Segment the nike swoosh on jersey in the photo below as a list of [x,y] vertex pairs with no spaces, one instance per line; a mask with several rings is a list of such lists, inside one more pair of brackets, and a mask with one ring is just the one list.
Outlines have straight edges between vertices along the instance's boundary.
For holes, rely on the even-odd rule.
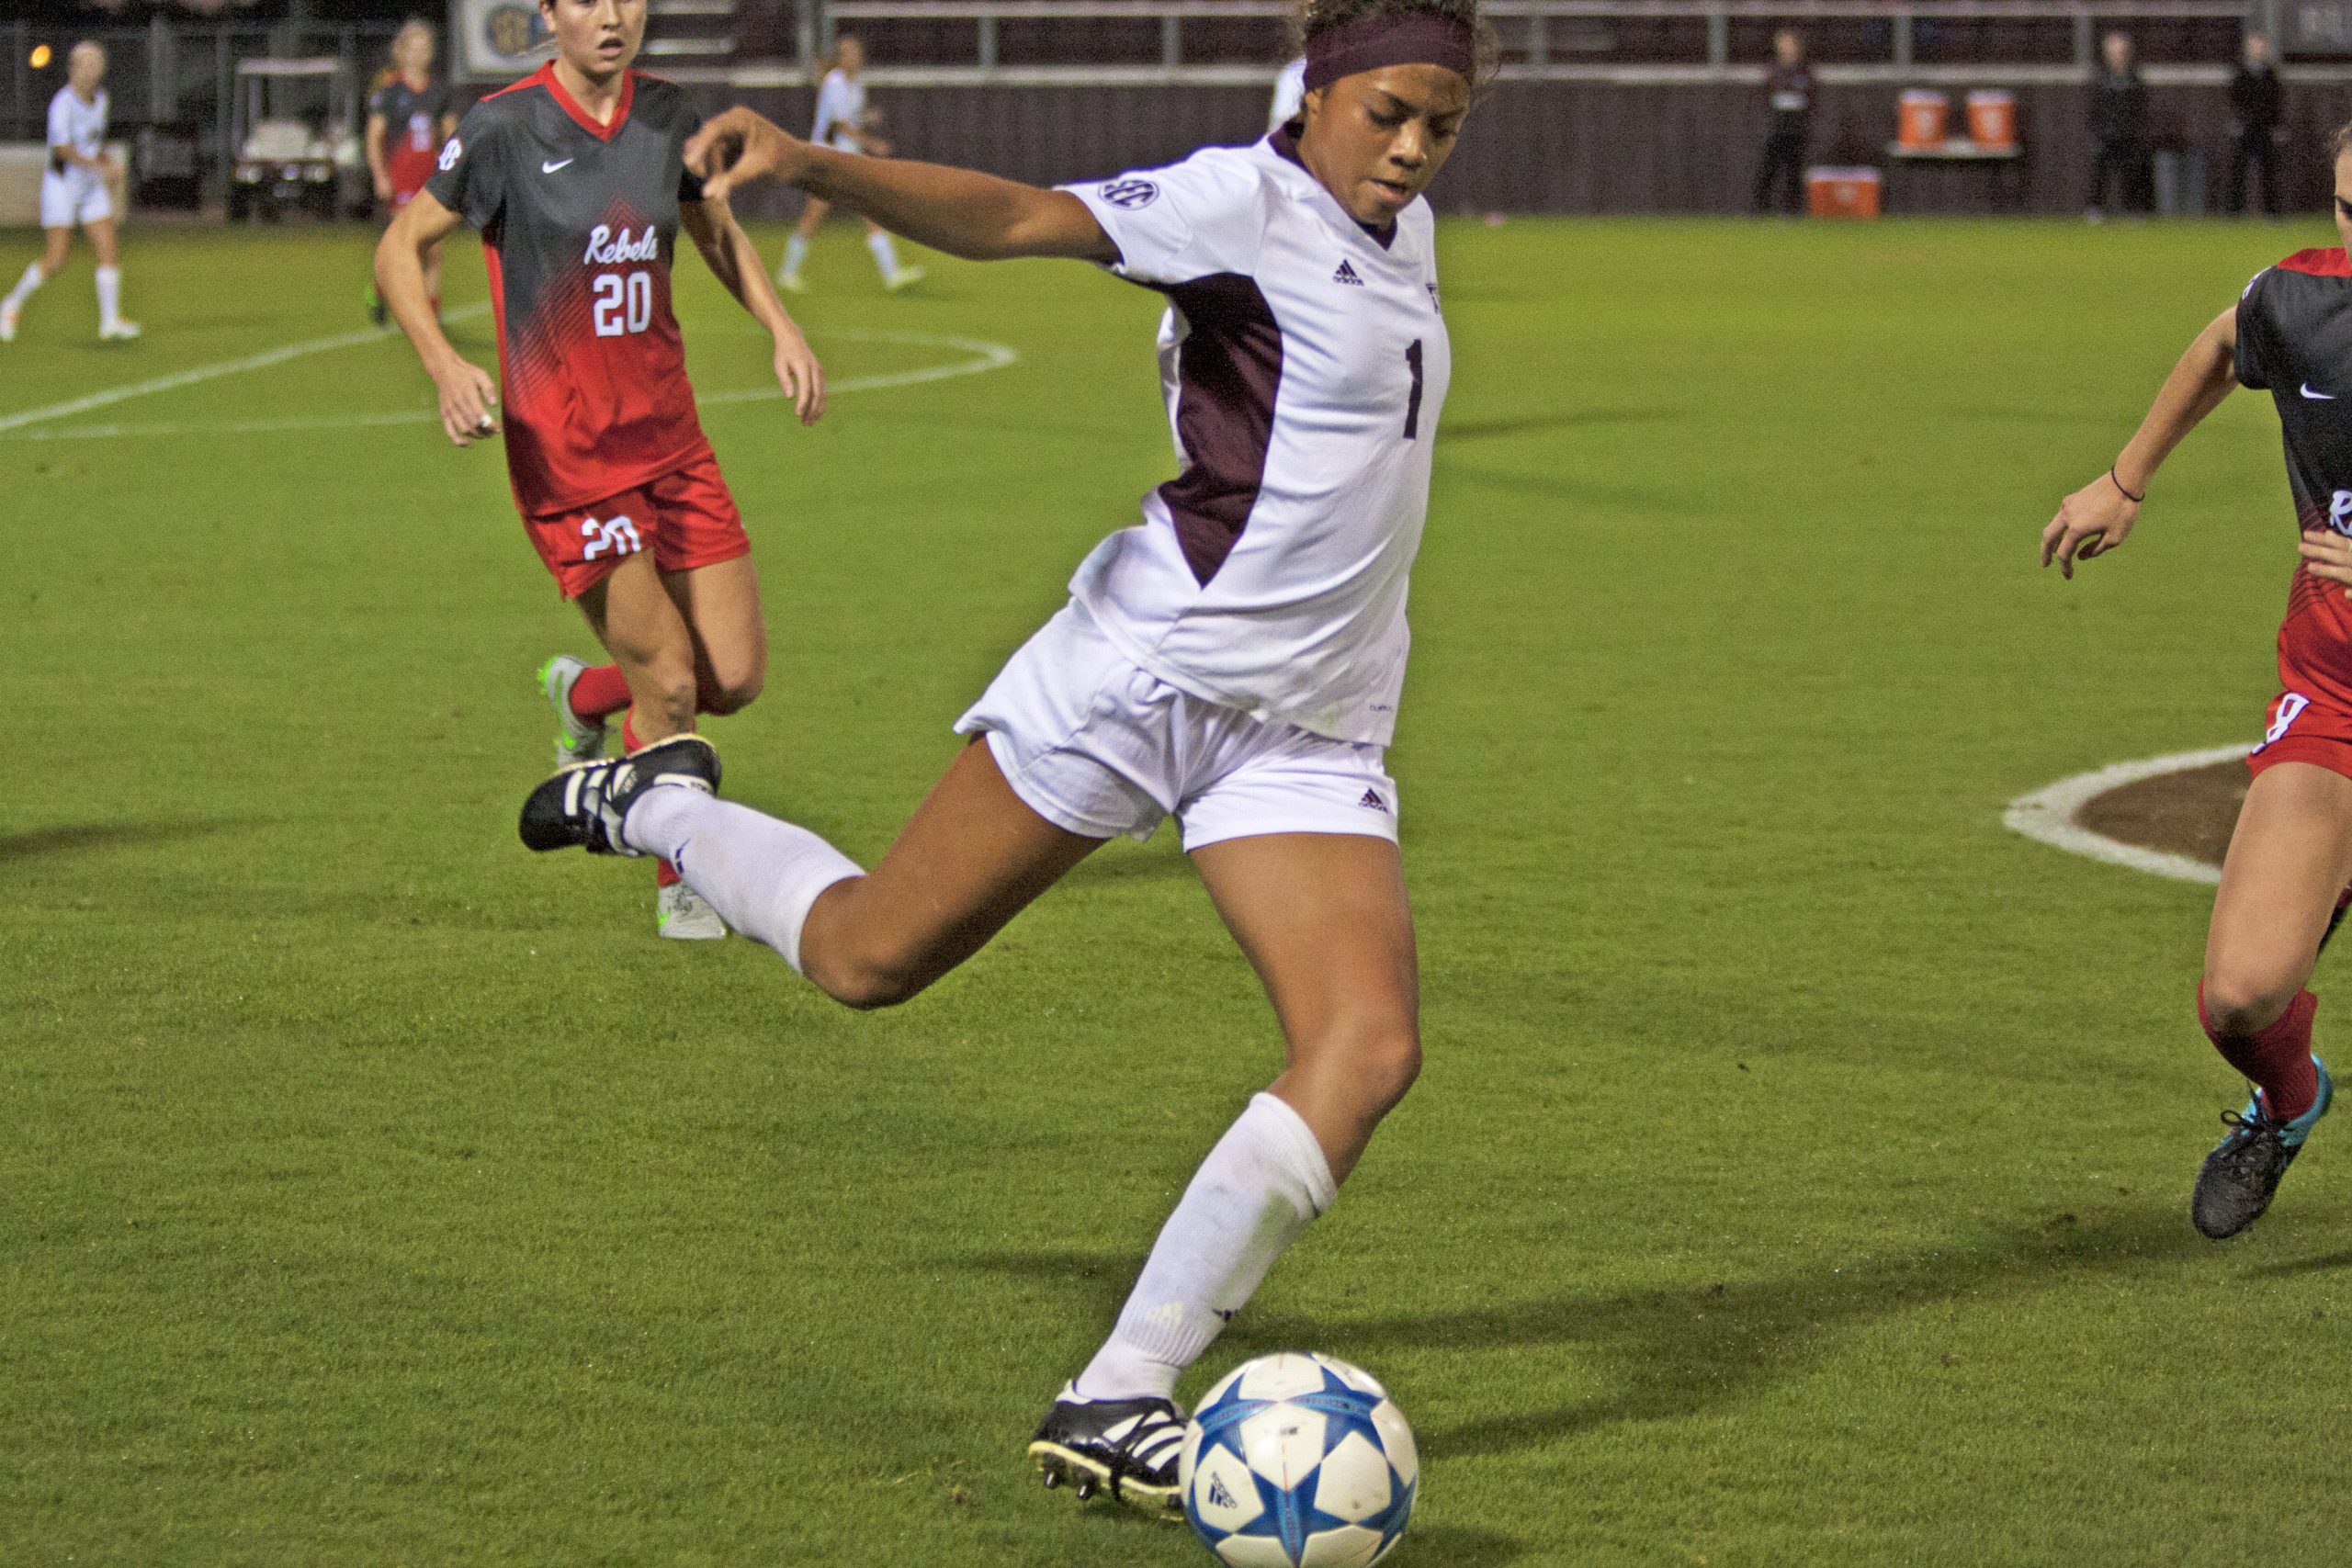
[[542,174],[551,174],[570,165],[576,159],[571,158],[553,163],[542,162]]
[[2301,395],[2306,399],[2315,400],[2334,400],[2335,395],[2314,390],[2306,381],[2301,388]]

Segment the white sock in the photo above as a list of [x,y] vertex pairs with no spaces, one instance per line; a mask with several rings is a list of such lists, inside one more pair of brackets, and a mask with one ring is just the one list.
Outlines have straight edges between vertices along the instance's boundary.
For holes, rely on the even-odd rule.
[[805,261],[808,247],[808,241],[796,231],[788,238],[782,268],[783,272],[788,275],[798,275]]
[[96,292],[99,304],[101,331],[111,331],[119,321],[120,269],[117,267],[97,267],[95,274]]
[[1260,1092],[1207,1156],[1161,1230],[1111,1336],[1076,1382],[1077,1393],[1090,1400],[1171,1395],[1180,1373],[1207,1348],[1228,1318],[1245,1303],[1276,1259],[1337,1196],[1329,1167],[1311,1130],[1290,1106],[1271,1093]]
[[6,304],[10,307],[20,307],[27,299],[47,280],[38,262],[29,265],[13,290],[6,296]]
[[802,928],[820,894],[836,883],[863,874],[857,865],[810,831],[691,788],[659,787],[647,790],[632,807],[622,828],[630,846],[662,856],[732,929],[774,949],[798,971]]
[[886,281],[899,271],[899,265],[891,237],[888,232],[876,230],[867,235],[866,244]]

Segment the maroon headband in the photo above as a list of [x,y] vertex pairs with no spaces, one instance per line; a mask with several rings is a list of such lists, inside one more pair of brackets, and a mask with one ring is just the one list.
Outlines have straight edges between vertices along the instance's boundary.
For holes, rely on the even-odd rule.
[[1409,12],[1363,18],[1316,35],[1306,41],[1305,88],[1313,91],[1345,76],[1399,64],[1426,63],[1450,70],[1471,81],[1475,75],[1475,32],[1465,21],[1425,12]]

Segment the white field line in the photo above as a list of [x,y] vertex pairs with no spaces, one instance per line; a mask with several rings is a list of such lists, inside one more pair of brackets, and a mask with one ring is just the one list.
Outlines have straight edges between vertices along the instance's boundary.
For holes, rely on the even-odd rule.
[[2064,779],[2009,802],[2002,818],[2005,826],[2027,837],[2064,851],[2142,872],[2211,886],[2220,882],[2220,868],[2185,856],[2125,843],[2081,827],[2075,819],[2085,805],[2103,793],[2150,778],[2245,758],[2251,749],[2242,743],[2118,763]]
[[[137,398],[169,391],[229,376],[262,369],[312,355],[385,340],[385,331],[369,328],[285,345],[255,355],[194,367],[158,378],[96,392],[68,401],[0,417],[0,434],[90,412]],[[485,301],[450,311],[446,320],[459,321],[488,314],[489,307]]]
[[[21,428],[33,421],[61,419],[113,402],[246,370],[264,368],[309,353],[384,340],[386,333],[371,331],[307,344],[138,384],[0,421],[0,437],[22,440],[67,440],[293,433],[438,423],[435,411],[414,411],[288,417],[240,421],[89,424],[52,430]],[[1019,352],[1009,345],[958,336],[835,328],[818,336],[955,349],[971,357],[942,365],[830,381],[829,395],[915,385],[1001,369],[1018,362]],[[706,408],[781,400],[781,389],[768,386],[697,397],[697,405]],[[487,307],[469,307],[477,313]]]

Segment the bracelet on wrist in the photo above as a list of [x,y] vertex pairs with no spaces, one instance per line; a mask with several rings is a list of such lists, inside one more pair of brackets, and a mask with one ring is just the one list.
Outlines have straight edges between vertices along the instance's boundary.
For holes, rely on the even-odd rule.
[[2117,490],[2128,500],[2136,504],[2143,503],[2146,492],[2134,493],[2122,484],[2117,474],[2115,466],[2111,464],[2109,476]]

